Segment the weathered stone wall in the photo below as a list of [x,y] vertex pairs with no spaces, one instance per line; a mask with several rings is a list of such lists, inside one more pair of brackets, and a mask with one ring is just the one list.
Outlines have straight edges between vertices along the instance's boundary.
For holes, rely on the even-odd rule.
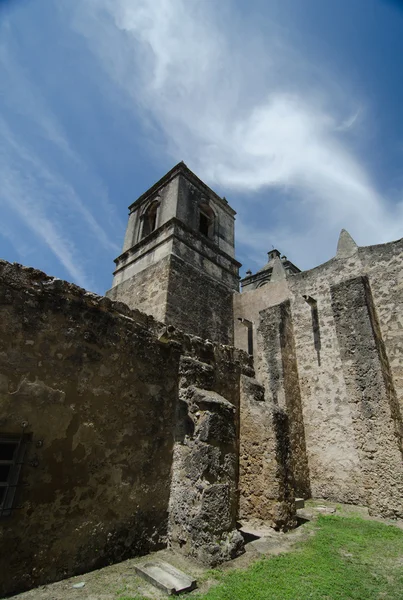
[[240,373],[252,369],[246,356],[228,347],[215,346],[208,341],[198,356],[182,356],[179,371],[179,400],[175,436],[175,442],[169,517],[169,544],[208,565],[214,566],[239,554],[243,549],[243,541],[236,529],[238,502],[238,478],[239,390]]
[[[189,400],[189,413],[198,419],[190,406],[205,406],[190,389],[201,388],[222,399],[217,411],[206,407],[200,417],[200,431],[190,445],[204,445],[222,457],[217,465],[216,481],[207,481],[203,465],[195,461],[181,476],[207,482],[195,527],[188,529],[188,547],[196,549],[200,557],[208,557],[210,540],[201,534],[203,521],[219,505],[220,513],[208,525],[209,535],[222,542],[216,563],[240,549],[234,530],[237,501],[238,473],[237,457],[240,375],[251,370],[250,362],[243,352],[184,334],[118,302],[103,298],[34,270],[0,261],[0,434],[25,434],[30,437],[12,515],[0,520],[0,545],[8,551],[0,554],[0,572],[8,575],[0,581],[0,594],[9,594],[156,549],[167,542],[169,502],[174,450],[180,442],[177,437],[184,397],[179,401],[179,386]],[[225,414],[225,426],[234,438],[223,440],[213,432],[215,419],[222,417],[221,409]],[[175,505],[173,486],[171,509],[180,523],[186,522],[188,505]],[[203,377],[196,378],[189,365],[202,364]]]
[[206,564],[213,566],[235,557],[243,551],[243,538],[236,528],[238,503],[237,492],[238,471],[236,407],[216,392],[190,386],[181,390],[178,426],[174,453],[169,535],[170,543]]
[[403,282],[403,239],[393,243],[359,248],[358,255],[363,267],[363,272],[368,274],[373,298],[377,313],[382,336],[389,362],[390,369],[400,407],[400,414],[403,413]]
[[295,510],[292,461],[290,449],[289,421],[285,411],[273,402],[265,399],[265,389],[252,377],[243,374],[241,381],[240,408],[240,501],[239,518],[263,521],[277,529],[286,530],[296,525]]
[[201,204],[206,203],[210,206],[214,213],[214,223],[212,239],[217,246],[222,251],[233,258],[235,253],[234,240],[234,219],[235,211],[228,205],[227,201],[221,198],[190,172],[186,170],[180,177],[179,181],[178,208],[177,217],[192,230],[197,232],[199,228],[199,208]]
[[[258,346],[257,330],[260,320],[260,311],[270,307],[275,306],[286,300],[290,297],[288,282],[286,280],[282,281],[270,282],[270,286],[266,285],[253,291],[234,294],[233,299],[234,331],[234,346],[248,352],[248,335],[247,328],[240,319],[247,319],[252,325],[252,337],[254,362],[256,373],[261,370],[260,360],[261,356]],[[260,377],[258,376],[259,381],[261,381]]]
[[[403,507],[398,501],[403,474],[401,461],[393,460],[395,475],[390,477],[389,457],[377,449],[378,467],[373,470],[374,479],[379,472],[379,482],[371,481],[365,475],[360,428],[372,426],[375,433],[373,440],[377,447],[386,444],[391,455],[400,452],[402,435],[403,361],[403,293],[403,240],[397,242],[366,248],[356,248],[353,244],[330,261],[314,269],[288,277],[285,281],[269,283],[261,289],[234,296],[234,317],[248,319],[253,322],[255,365],[258,380],[265,386],[270,398],[276,384],[279,405],[284,407],[291,419],[292,408],[286,401],[287,363],[295,365],[289,373],[290,396],[300,402],[309,472],[309,480],[312,497],[323,497],[343,502],[368,504],[374,514],[403,514]],[[332,291],[334,286],[358,276],[367,276],[373,302],[372,337],[382,364],[382,373],[388,382],[384,388],[394,389],[393,402],[388,401],[389,410],[380,410],[371,418],[361,415],[361,419],[370,421],[364,425],[358,421],[355,403],[359,401],[353,393],[351,379],[346,369],[344,342],[335,319]],[[292,323],[291,354],[285,365],[279,352],[281,342],[272,326],[269,332],[266,309],[280,304],[288,299]],[[235,344],[245,349],[245,329],[235,323]],[[355,306],[346,287],[344,303],[351,306],[351,323],[355,323]],[[259,348],[262,327],[266,327],[267,349]],[[355,350],[356,359],[363,367],[366,358],[358,346]],[[365,375],[368,385],[377,381],[372,368]],[[382,480],[388,490],[389,508],[385,503],[386,496],[381,493]],[[283,345],[281,354],[290,354]],[[388,435],[393,428],[394,436]]]
[[[179,222],[172,220],[164,231],[160,232],[160,236],[164,236],[164,244],[149,251],[146,247],[141,255],[144,269],[136,271],[139,264],[127,252],[127,258],[121,259],[125,265],[122,274],[127,278],[117,283],[120,275],[115,274],[115,284],[106,294],[109,298],[127,303],[130,307],[143,311],[168,324],[172,324],[191,334],[225,344],[233,344],[233,315],[232,306],[234,289],[238,286],[238,263],[226,255],[217,253],[217,248],[200,234],[188,230]],[[163,249],[168,254],[159,259],[158,252]],[[139,246],[135,252],[142,251]]]
[[223,285],[215,281],[177,256],[172,255],[170,259],[169,282],[165,322],[172,324],[186,332],[224,344],[233,344],[233,338],[232,291]]
[[145,269],[139,272],[133,277],[127,279],[111,288],[106,294],[111,300],[123,302],[131,308],[142,311],[160,321],[165,321],[167,304],[168,284],[170,264],[170,257],[167,256],[161,260],[150,265]]
[[[313,497],[333,499],[341,502],[365,504],[360,473],[360,460],[354,437],[354,425],[349,404],[331,303],[330,286],[349,276],[349,270],[344,271],[344,262],[341,263],[342,270],[321,268],[290,278],[291,307],[294,325],[295,342],[305,434],[309,468],[311,489]],[[307,302],[303,296],[314,299],[313,305]],[[300,277],[300,281],[293,280]]]
[[[235,529],[237,518],[264,520],[277,529],[287,530],[295,525],[295,506],[289,446],[288,419],[283,410],[264,400],[264,388],[253,379],[254,372],[251,361],[247,361],[244,354],[235,355],[230,347],[209,345],[216,350],[214,361],[208,350],[196,360],[187,356],[181,358],[180,369],[179,409],[174,454],[169,526],[169,540],[173,546],[211,566],[237,556],[243,549],[242,537]],[[238,490],[235,484],[239,480]]]
[[293,480],[293,485],[296,495],[307,498],[311,497],[309,469],[306,450],[305,433],[295,347],[290,302],[286,301],[276,306],[260,312],[260,321],[257,332],[257,338],[258,352],[260,356],[259,367],[262,381],[264,381],[269,399],[288,414]]
[[388,516],[401,516],[403,503],[402,453],[398,438],[400,431],[400,426],[396,395],[373,301],[368,279],[364,277],[359,277],[341,283],[331,288],[333,310],[347,390],[347,397],[350,403],[356,444],[360,455],[361,476],[363,492],[368,506]]
[[239,291],[239,269],[240,263],[220,249],[217,243],[196,230],[194,231],[176,219],[174,225],[172,249],[172,253],[214,280],[228,288],[235,291]]
[[11,593],[120,560],[161,546],[166,541],[169,492],[177,399],[177,376],[180,354],[177,349],[157,342],[153,320],[120,304],[95,296],[59,280],[48,278],[42,273],[0,262],[0,432],[10,434],[26,433],[33,438],[28,445],[16,498],[17,509],[0,521],[1,547],[8,550],[0,554],[1,594]]

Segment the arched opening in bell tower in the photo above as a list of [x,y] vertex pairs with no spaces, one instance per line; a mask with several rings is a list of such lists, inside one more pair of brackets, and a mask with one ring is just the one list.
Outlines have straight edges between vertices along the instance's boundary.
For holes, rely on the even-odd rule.
[[199,207],[199,232],[208,238],[213,239],[214,235],[214,218],[215,216],[213,211],[209,205],[205,203],[201,203]]
[[149,206],[145,212],[142,216],[142,228],[141,239],[153,232],[156,228],[157,224],[157,220],[159,205],[159,201],[153,201]]

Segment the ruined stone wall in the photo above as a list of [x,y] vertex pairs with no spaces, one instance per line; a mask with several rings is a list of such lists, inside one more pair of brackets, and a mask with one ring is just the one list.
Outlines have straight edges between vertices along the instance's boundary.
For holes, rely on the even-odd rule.
[[238,503],[237,492],[238,471],[236,409],[229,401],[213,391],[190,386],[181,390],[180,401],[181,402],[174,454],[172,488],[170,508],[170,542],[205,564],[215,566],[226,560],[234,558],[243,551],[243,538],[236,528]]
[[229,347],[219,346],[206,342],[202,351],[197,356],[191,355],[181,357],[179,372],[179,400],[176,427],[169,518],[169,541],[170,545],[208,565],[215,566],[224,560],[233,558],[243,551],[243,538],[236,529],[238,510],[238,453],[240,376],[244,372],[250,372],[252,368],[250,362],[244,354]]
[[0,554],[1,594],[14,592],[146,552],[162,545],[166,540],[170,476],[174,438],[179,351],[158,342],[153,331],[153,320],[144,315],[60,281],[49,278],[42,273],[0,262],[0,433],[13,434],[25,433],[30,436],[13,513],[0,520],[1,547],[8,550]]
[[[292,408],[286,402],[286,380],[293,391],[292,395],[300,404],[308,467],[308,475],[312,497],[323,497],[343,502],[367,504],[374,513],[394,516],[403,514],[403,507],[399,497],[402,479],[401,444],[402,385],[403,377],[402,295],[403,243],[399,242],[366,248],[352,248],[319,267],[290,277],[284,282],[270,283],[254,292],[248,292],[236,297],[234,304],[235,316],[253,320],[256,370],[258,380],[265,385],[268,396],[273,398],[273,381],[278,383],[277,399],[291,418]],[[352,343],[349,337],[340,333],[339,312],[335,312],[334,294],[337,285],[367,275],[369,295],[372,299],[367,331],[377,357],[375,361],[382,373],[382,378],[376,375],[373,367],[365,366],[367,358],[361,345],[352,349],[357,366],[347,368],[348,344]],[[355,371],[363,368],[367,383],[383,381],[383,409],[371,415],[356,410],[362,401],[362,389],[356,382]],[[275,317],[266,309],[278,305],[288,298],[292,329],[291,355],[276,337]],[[373,467],[373,482],[369,477],[362,446],[363,430],[372,427],[378,465]],[[362,310],[352,300],[353,287],[346,286],[338,297],[338,305],[347,307],[350,320],[348,327],[353,327]],[[242,330],[236,329],[236,344],[243,348]],[[261,334],[267,341],[267,348],[259,348]],[[290,372],[286,367],[290,360],[294,367]],[[392,477],[389,465],[391,460],[395,473]],[[386,496],[381,490],[382,484],[387,491]],[[386,445],[387,451],[380,450],[381,445]],[[284,354],[290,355],[284,364]],[[342,328],[347,327],[345,319]]]
[[377,313],[382,336],[387,354],[390,368],[400,408],[400,413],[403,414],[403,278],[403,239],[393,243],[359,248],[358,255],[363,267],[363,272],[369,276],[372,294]]
[[263,520],[277,529],[288,530],[296,524],[287,416],[282,409],[265,400],[264,389],[254,378],[253,362],[242,353],[237,354],[227,346],[209,346],[215,349],[215,361],[211,360],[208,343],[205,352],[196,359],[187,356],[181,358],[179,388],[179,410],[175,440],[172,488],[170,504],[169,539],[173,546],[211,566],[234,557],[242,550],[242,538],[234,528],[235,520]]
[[397,399],[383,342],[368,280],[366,277],[358,277],[339,284],[331,288],[333,311],[347,389],[347,398],[350,403],[356,443],[360,457],[361,483],[368,505],[377,508],[381,514],[392,516],[401,516],[403,504],[403,477],[401,448],[398,440],[400,425],[397,410]]
[[243,375],[241,379],[240,412],[240,448],[239,452],[240,474],[240,500],[239,519],[263,521],[276,529],[287,530],[296,525],[292,462],[290,442],[289,420],[285,412],[272,401],[265,399],[265,389],[251,376]]
[[311,496],[309,471],[306,449],[305,433],[294,337],[290,302],[286,301],[278,305],[260,312],[260,321],[257,331],[257,344],[260,357],[259,365],[261,378],[264,382],[273,403],[283,409],[288,415],[291,456],[294,489],[297,496],[307,498]]
[[[312,495],[350,503],[366,504],[366,499],[361,480],[360,459],[354,433],[354,425],[348,396],[334,320],[330,290],[331,285],[350,276],[350,271],[343,260],[338,264],[323,266],[298,276],[299,280],[290,279],[290,288],[298,370]],[[314,299],[313,306],[305,301],[304,296]]]
[[[210,556],[210,535],[219,549],[214,564],[241,550],[241,545],[235,529],[238,495],[239,391],[241,372],[251,373],[250,362],[243,352],[184,334],[118,302],[103,298],[34,270],[0,261],[0,435],[24,433],[29,438],[12,515],[0,518],[0,545],[8,551],[0,553],[0,594],[10,594],[152,550],[178,538],[173,527],[168,532],[168,514],[185,533],[189,552],[202,558]],[[195,521],[189,526],[190,506],[180,494],[176,505],[174,485],[170,499],[172,469],[178,483],[177,458],[187,444],[194,449],[192,466],[187,464],[180,474],[179,483],[184,489],[194,487],[194,477],[199,483]],[[183,407],[188,399],[188,417],[198,419],[193,436],[182,440],[179,434],[183,420]],[[207,448],[209,463],[197,460],[197,451],[202,444]],[[229,434],[222,440],[220,427],[216,432],[217,418]],[[204,533],[205,521],[218,509],[215,519],[208,523],[208,536]],[[204,377],[194,376],[194,364],[199,365]]]
[[[289,294],[289,289],[285,282],[270,284],[271,295],[267,297],[268,286],[249,293],[239,294],[234,298],[235,340],[244,348],[246,327],[237,325],[237,314],[244,318],[245,314],[253,327],[253,356],[257,379],[265,388],[266,403],[271,404],[275,415],[280,410],[288,416],[286,425],[290,448],[290,465],[293,489],[296,496],[310,497],[311,493],[304,424],[292,318],[290,300],[282,302]],[[269,307],[262,311],[264,305]]]

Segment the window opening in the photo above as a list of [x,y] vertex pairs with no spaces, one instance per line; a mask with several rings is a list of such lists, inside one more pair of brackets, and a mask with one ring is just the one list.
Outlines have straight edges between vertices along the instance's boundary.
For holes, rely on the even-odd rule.
[[149,207],[143,216],[142,238],[143,238],[151,233],[156,229],[157,221],[157,215],[159,206],[159,202],[153,202]]
[[205,236],[213,239],[214,223],[214,214],[212,210],[209,205],[205,204],[200,206],[199,219],[199,232]]
[[0,437],[0,517],[10,515],[13,508],[14,499],[25,449],[24,436],[10,436],[4,435]]
[[319,318],[317,300],[307,295],[303,295],[304,300],[307,302],[311,309],[312,329],[313,333],[314,347],[317,353],[317,357],[318,365],[321,366],[321,338]]
[[248,354],[252,356],[253,356],[253,322],[249,321],[249,320],[244,318],[238,317],[238,321],[240,321],[247,329],[247,336]]
[[209,234],[209,219],[205,214],[201,213],[200,214],[199,230],[203,235],[208,236]]

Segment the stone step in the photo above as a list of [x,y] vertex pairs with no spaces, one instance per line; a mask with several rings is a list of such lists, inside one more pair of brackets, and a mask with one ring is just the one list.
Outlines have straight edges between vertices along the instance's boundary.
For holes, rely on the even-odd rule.
[[296,508],[297,510],[302,509],[305,507],[305,502],[304,498],[295,498],[295,502]]
[[134,567],[138,575],[139,575],[147,581],[165,592],[169,595],[174,595],[194,590],[197,586],[196,580],[193,579],[178,569],[163,561],[149,561],[144,563],[136,565]]

